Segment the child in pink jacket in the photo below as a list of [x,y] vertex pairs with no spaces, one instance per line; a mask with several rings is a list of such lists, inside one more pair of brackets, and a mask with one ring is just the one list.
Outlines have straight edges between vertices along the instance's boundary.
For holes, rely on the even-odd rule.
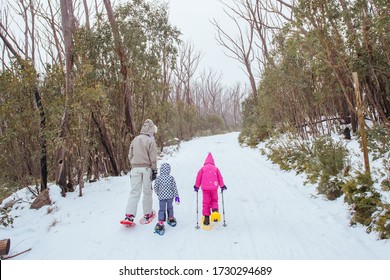
[[199,188],[202,188],[203,198],[203,204],[202,213],[204,217],[203,222],[203,228],[207,230],[211,229],[210,224],[210,214],[212,221],[220,221],[220,215],[218,211],[218,188],[220,187],[222,192],[227,189],[224,183],[223,178],[219,169],[215,165],[213,157],[210,152],[207,156],[203,166],[198,172],[195,183],[194,188],[195,191],[198,192]]

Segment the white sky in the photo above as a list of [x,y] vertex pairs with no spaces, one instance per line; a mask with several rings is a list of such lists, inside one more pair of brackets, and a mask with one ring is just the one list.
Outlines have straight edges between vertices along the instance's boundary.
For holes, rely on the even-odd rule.
[[232,21],[226,15],[223,10],[223,6],[219,0],[166,0],[169,4],[170,16],[170,20],[173,25],[180,29],[183,34],[181,40],[192,42],[196,51],[199,51],[204,55],[198,69],[200,71],[211,68],[218,73],[222,73],[224,81],[227,85],[233,85],[237,80],[243,84],[247,84],[247,77],[240,67],[240,63],[236,60],[225,55],[224,52],[226,49],[218,44],[215,38],[217,33],[215,28],[210,21],[215,18],[224,30],[232,30],[228,34],[234,34],[235,29],[232,29]]

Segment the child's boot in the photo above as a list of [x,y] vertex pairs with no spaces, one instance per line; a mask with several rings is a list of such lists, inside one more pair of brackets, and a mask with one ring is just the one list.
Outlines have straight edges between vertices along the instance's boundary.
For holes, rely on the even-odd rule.
[[210,219],[210,217],[208,216],[204,216],[203,219],[202,224],[202,228],[205,230],[211,230]]
[[170,226],[175,227],[177,223],[176,219],[173,217],[172,218],[168,218],[168,222],[167,222]]
[[211,219],[211,221],[215,222],[219,222],[221,220],[221,216],[219,212],[218,213],[218,209],[213,209],[210,217]]
[[162,221],[160,221],[156,224],[155,229],[155,233],[159,233],[157,234],[162,235],[165,233],[165,229],[164,222]]

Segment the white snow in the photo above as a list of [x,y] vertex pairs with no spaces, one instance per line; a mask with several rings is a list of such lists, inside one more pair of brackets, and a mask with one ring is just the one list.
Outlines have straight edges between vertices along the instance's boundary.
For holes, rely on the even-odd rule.
[[[350,227],[348,208],[341,198],[335,201],[328,201],[317,195],[314,186],[304,186],[304,178],[292,172],[281,171],[256,149],[240,147],[237,140],[238,132],[228,134],[204,137],[181,143],[179,149],[165,155],[158,162],[159,166],[167,161],[172,167],[171,175],[175,177],[182,204],[173,206],[178,223],[176,227],[166,226],[165,236],[153,234],[155,222],[147,225],[138,224],[133,228],[126,228],[118,223],[123,218],[130,187],[129,175],[107,178],[85,185],[82,198],[78,196],[78,190],[67,194],[66,198],[61,197],[59,186],[50,185],[50,194],[53,204],[38,210],[29,210],[28,193],[25,189],[16,194],[23,200],[16,204],[10,214],[15,217],[13,227],[0,227],[0,239],[11,239],[10,255],[32,248],[29,252],[16,256],[15,260],[281,260],[390,260],[390,243],[384,240],[378,240],[375,233],[367,234],[363,227]],[[201,217],[201,192],[199,192],[199,214],[196,213],[196,194],[193,189],[196,174],[207,156],[207,152],[212,152],[216,164],[220,169],[228,189],[224,193],[224,205],[225,215],[222,215],[222,198],[220,193],[219,199],[222,221],[209,231],[194,228]],[[137,221],[142,217],[142,197],[139,206]],[[158,211],[158,201],[154,193],[154,209]],[[222,227],[224,218],[228,226]]]

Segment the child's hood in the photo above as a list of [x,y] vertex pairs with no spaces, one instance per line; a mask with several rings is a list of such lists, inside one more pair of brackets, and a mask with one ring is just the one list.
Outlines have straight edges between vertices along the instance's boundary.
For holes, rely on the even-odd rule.
[[206,158],[205,163],[204,161],[204,165],[209,164],[215,165],[215,162],[211,153],[209,153]]
[[160,175],[161,175],[165,176],[170,175],[171,168],[169,164],[167,163],[163,163],[160,169]]

